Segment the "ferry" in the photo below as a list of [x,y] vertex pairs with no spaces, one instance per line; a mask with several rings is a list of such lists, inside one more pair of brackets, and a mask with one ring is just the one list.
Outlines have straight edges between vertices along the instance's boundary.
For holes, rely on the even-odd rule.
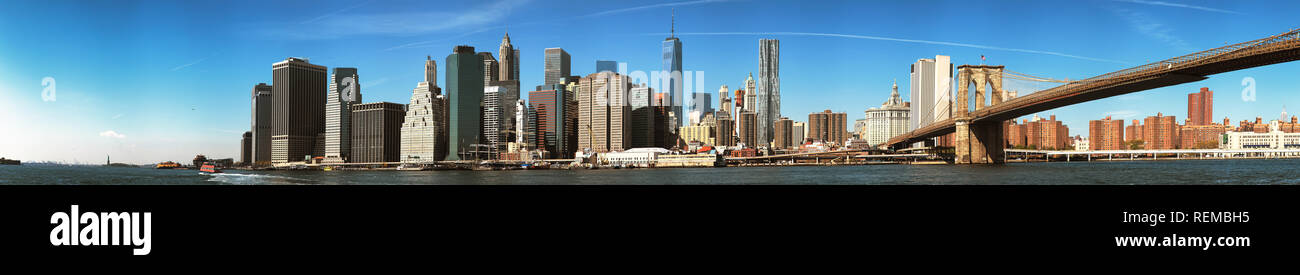
[[157,164],[155,167],[157,169],[172,169],[181,168],[181,164],[169,161],[168,161]]
[[204,163],[199,170],[202,172],[211,173],[222,173],[221,169],[216,168],[216,166],[210,163]]

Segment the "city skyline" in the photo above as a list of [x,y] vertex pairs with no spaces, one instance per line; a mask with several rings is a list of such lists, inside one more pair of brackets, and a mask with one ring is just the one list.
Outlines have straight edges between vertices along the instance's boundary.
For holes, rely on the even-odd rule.
[[[1012,70],[1057,78],[1078,79],[1135,65],[1274,34],[1292,28],[1278,12],[1231,3],[1199,3],[1234,13],[1106,1],[1054,20],[1090,31],[1129,30],[1101,35],[1048,34],[1053,28],[1031,29],[1024,35],[948,30],[948,26],[884,24],[879,28],[860,28],[847,19],[815,19],[797,15],[774,15],[778,19],[814,22],[800,27],[761,24],[731,25],[708,18],[710,10],[763,11],[793,3],[761,1],[694,1],[603,4],[572,13],[572,20],[525,25],[539,18],[523,13],[487,16],[479,23],[457,23],[447,28],[390,33],[355,27],[313,38],[281,36],[258,37],[263,29],[242,30],[237,23],[218,29],[215,38],[202,38],[184,32],[209,26],[199,20],[237,16],[199,12],[213,3],[136,3],[123,6],[152,9],[161,21],[169,10],[198,17],[173,26],[133,26],[139,33],[102,30],[121,23],[98,24],[107,16],[27,28],[0,23],[0,77],[0,107],[10,113],[0,120],[4,157],[37,160],[96,162],[106,153],[126,162],[141,163],[186,159],[197,152],[216,157],[238,157],[238,137],[249,128],[249,86],[272,82],[265,66],[289,56],[313,57],[310,63],[330,67],[353,67],[365,72],[368,80],[360,83],[370,102],[410,102],[410,85],[423,77],[417,67],[407,65],[426,55],[444,56],[454,45],[464,44],[487,50],[498,45],[507,25],[521,57],[521,87],[541,84],[543,48],[561,47],[572,53],[575,76],[594,72],[595,59],[627,61],[629,70],[658,70],[658,45],[668,30],[669,2],[677,11],[674,35],[683,41],[683,70],[707,72],[702,93],[722,84],[740,88],[747,73],[758,74],[756,39],[769,38],[784,40],[782,116],[796,118],[825,109],[848,113],[852,121],[887,97],[891,79],[907,79],[907,64],[934,55],[951,55],[955,64],[980,64],[980,56],[988,56],[988,64],[1006,65]],[[1273,117],[1286,104],[1297,100],[1288,72],[1295,72],[1300,65],[1286,63],[1213,76],[1208,80],[1115,97],[1039,113],[1060,116],[1066,125],[1080,126],[1109,115],[1121,120],[1139,119],[1159,113],[1184,115],[1186,95],[1205,87],[1218,92],[1213,121]],[[339,15],[339,9],[362,15],[388,14],[414,3],[379,2],[362,5],[339,3],[290,17],[303,20],[284,24],[304,29],[316,25],[336,26],[331,17],[340,16],[363,24],[367,17]],[[552,38],[554,25],[574,27],[612,18],[627,21],[599,27],[621,30],[586,39],[570,37]],[[117,7],[52,3],[48,13],[18,14],[0,11],[8,24],[40,16],[62,20],[57,11],[88,9],[123,10]],[[439,12],[536,8],[548,8],[540,2],[504,1],[486,4],[454,4]],[[810,10],[829,10],[831,14],[858,12],[881,14],[860,3],[801,3]],[[882,10],[933,9],[956,2],[888,3]],[[45,76],[58,80],[57,100],[44,101],[41,96]],[[1247,76],[1258,93],[1257,102],[1238,99]],[[358,47],[325,46],[328,41],[361,38]],[[224,37],[238,42],[259,41],[271,45],[245,46],[228,42],[200,45]],[[819,56],[827,53],[860,56],[846,60],[827,60]],[[103,45],[106,53],[82,53],[85,44]],[[1011,10],[1046,13],[1047,7],[1015,7]],[[1090,41],[1100,35],[1123,43]],[[98,33],[88,38],[72,37],[79,32]],[[925,41],[893,41],[875,38],[921,39]],[[986,8],[1003,8],[1011,4],[998,2]],[[426,37],[439,41],[415,45]],[[1155,26],[1146,32],[1134,26]],[[1113,24],[1089,16],[1107,17]],[[843,71],[830,74],[821,68]],[[360,50],[354,57],[342,54]]]

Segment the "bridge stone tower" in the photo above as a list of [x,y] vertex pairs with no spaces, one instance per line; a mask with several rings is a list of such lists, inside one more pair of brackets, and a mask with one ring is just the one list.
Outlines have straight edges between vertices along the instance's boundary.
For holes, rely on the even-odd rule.
[[955,163],[960,164],[987,163],[1002,163],[1004,154],[1005,142],[1003,135],[1003,123],[999,121],[984,121],[976,123],[969,107],[969,86],[974,83],[975,89],[975,112],[986,109],[986,84],[992,88],[990,96],[992,102],[989,106],[1001,104],[1005,96],[1002,86],[1003,66],[979,65],[960,65],[958,69],[958,91],[956,108],[954,117],[956,146],[955,151]]

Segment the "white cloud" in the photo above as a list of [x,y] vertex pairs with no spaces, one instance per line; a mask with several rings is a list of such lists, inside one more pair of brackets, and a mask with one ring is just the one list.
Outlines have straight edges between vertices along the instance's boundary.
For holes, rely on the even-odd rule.
[[1102,115],[1108,116],[1119,119],[1125,119],[1136,118],[1139,114],[1139,112],[1135,110],[1120,110],[1114,111],[1107,112]]
[[[441,31],[479,27],[497,22],[509,16],[509,12],[513,7],[525,4],[532,0],[501,0],[487,5],[458,11],[439,10],[435,11],[407,11],[387,13],[371,13],[367,14],[336,12],[317,17],[297,24],[282,25],[262,31],[264,35],[277,39],[332,39],[360,35],[409,35],[424,34]],[[343,10],[350,10],[358,5]]]
[[114,138],[119,139],[123,139],[127,137],[124,135],[111,130],[107,130],[99,133],[99,136],[104,137]]
[[114,119],[115,120],[124,116],[124,114],[118,114],[114,116],[110,119]]
[[176,71],[195,65],[204,61],[209,58],[204,57],[206,58],[199,59],[195,61],[172,68],[171,71]]
[[1149,5],[1183,8],[1199,10],[1213,12],[1231,14],[1244,14],[1239,12],[1214,8],[1199,6],[1178,3],[1174,3],[1159,1],[1130,0],[1114,0],[1112,1],[1121,2]]
[[1125,9],[1115,9],[1114,11],[1121,17],[1125,19],[1133,30],[1148,37],[1165,43],[1180,51],[1187,52],[1196,51],[1187,42],[1179,37],[1174,35],[1172,29],[1149,14],[1138,11],[1134,11]]
[[[848,34],[828,33],[802,32],[698,32],[694,33],[676,33],[676,35],[737,35],[770,36],[777,35],[800,36],[813,36],[834,37],[886,41],[940,45],[962,47],[1017,52],[1058,56],[1092,61],[1128,64],[1129,62],[1068,54],[1059,52],[1025,49],[992,46],[952,42],[897,38]],[[645,35],[668,35],[668,33],[651,33]]]
[[663,7],[671,7],[714,3],[725,2],[728,0],[698,0],[694,1],[687,1],[664,3],[617,9],[603,11],[580,16],[575,18],[581,18],[601,16],[622,13],[640,10]]

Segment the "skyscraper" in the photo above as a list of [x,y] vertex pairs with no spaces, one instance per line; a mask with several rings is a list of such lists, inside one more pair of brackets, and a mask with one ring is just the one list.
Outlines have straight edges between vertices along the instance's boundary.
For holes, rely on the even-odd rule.
[[743,143],[745,147],[752,148],[757,146],[757,116],[755,112],[751,111],[742,111],[737,119],[738,123],[737,124],[738,142]]
[[631,109],[625,96],[629,94],[632,87],[628,76],[611,72],[593,73],[579,80],[577,91],[579,114],[578,121],[579,139],[578,143],[580,148],[590,148],[597,152],[621,151],[632,148],[630,143],[627,125],[628,117]]
[[493,82],[499,81],[500,63],[494,58],[490,52],[479,52],[478,54],[483,61],[483,87],[493,86]]
[[436,64],[429,56],[425,64],[425,81],[419,82],[413,92],[400,130],[401,144],[399,155],[402,162],[416,163],[443,160],[447,155],[446,151],[448,138],[446,99],[436,82]]
[[727,85],[721,85],[720,89],[718,93],[718,100],[719,106],[717,111],[727,114],[727,117],[731,117],[732,109],[733,111],[732,101],[729,96],[729,89]]
[[[752,72],[748,74],[748,75],[745,81],[745,90],[744,94],[743,107],[744,111],[756,111],[756,103],[758,102],[757,98],[756,83],[752,76]],[[742,96],[738,92],[738,97]]]
[[353,131],[351,131],[351,150],[353,154],[350,162],[362,163],[381,162],[396,162],[401,160],[401,149],[403,121],[405,114],[405,105],[387,102],[377,102],[375,103],[356,104],[351,106]]
[[271,164],[271,138],[273,131],[273,104],[272,95],[273,90],[272,86],[264,83],[258,83],[252,90],[252,111],[251,126],[252,138],[251,142],[252,156],[252,166],[265,166]]
[[952,106],[952,87],[951,80],[953,76],[953,69],[949,56],[936,55],[934,59],[920,59],[915,63],[911,65],[911,96],[912,107],[910,117],[912,121],[909,130],[914,130],[934,122],[950,118]]
[[[483,91],[483,107],[482,112],[483,118],[482,131],[483,129],[482,143],[489,146],[489,154],[493,159],[500,152],[505,151],[508,144],[508,134],[503,132],[508,129],[504,128],[507,118],[505,110],[505,102],[502,98],[506,88],[499,86],[488,86]],[[508,119],[513,120],[513,114]],[[513,101],[509,103],[513,106]]]
[[449,139],[446,160],[453,160],[474,159],[469,155],[477,150],[474,146],[480,142],[482,116],[481,111],[481,105],[483,101],[483,73],[481,57],[474,52],[474,47],[462,45],[454,48],[452,54],[448,55],[445,62],[447,83],[447,105],[450,115],[448,119]]
[[242,165],[252,165],[252,131],[247,131],[242,134],[241,142],[240,161]]
[[500,58],[500,63],[498,76],[499,80],[519,80],[519,50],[515,48],[511,43],[511,42],[507,32],[503,37],[499,50],[498,55]]
[[567,158],[572,157],[575,150],[577,135],[576,127],[577,101],[573,99],[574,93],[564,84],[552,85],[551,90],[533,91],[529,93],[529,101],[535,117],[533,121],[535,134],[534,139],[537,148],[549,152],[548,158]]
[[712,100],[712,94],[707,92],[693,92],[691,94],[688,111],[688,124],[698,124],[705,115],[713,113]]
[[780,102],[781,98],[779,72],[779,41],[775,39],[760,39],[760,46],[759,76],[757,88],[757,101],[755,106],[759,122],[759,128],[757,133],[759,142],[765,144],[773,140],[774,131],[772,128],[775,122],[781,115]]
[[1188,94],[1188,117],[1191,121],[1187,125],[1208,125],[1213,123],[1213,96],[1214,92],[1208,89],[1208,87],[1201,87],[1200,92]]
[[613,72],[617,72],[617,65],[618,67],[617,61],[596,60],[596,73],[607,71]]
[[315,148],[324,130],[324,120],[327,86],[327,67],[311,64],[307,59],[291,58],[273,64],[273,106],[271,146],[271,163],[284,163],[308,160],[303,157],[324,148]]
[[326,123],[325,136],[325,162],[340,163],[350,160],[352,119],[351,105],[361,103],[362,97],[360,93],[359,78],[356,68],[335,67],[330,81],[325,116]]
[[795,144],[793,140],[793,121],[786,117],[782,117],[775,122],[774,123],[773,130],[774,134],[773,145],[774,149],[786,149],[794,146]]
[[675,116],[679,121],[677,125],[673,125],[668,128],[676,129],[682,125],[684,119],[682,108],[683,86],[682,79],[683,75],[682,66],[682,42],[675,35],[675,10],[672,25],[670,31],[671,35],[662,42],[662,60],[663,64],[661,74],[663,89],[667,96],[666,100],[668,104],[672,109]]
[[545,59],[544,76],[544,87],[550,87],[551,85],[563,83],[565,78],[570,76],[570,55],[561,48],[548,48],[544,50]]
[[807,126],[806,122],[792,122],[792,140],[796,146],[802,145],[804,143],[806,134]]
[[654,139],[654,123],[661,123],[654,120],[654,111],[651,105],[654,93],[652,88],[644,84],[640,84],[631,88],[628,97],[629,114],[626,121],[627,132],[629,143],[629,148],[651,147],[655,146]]

